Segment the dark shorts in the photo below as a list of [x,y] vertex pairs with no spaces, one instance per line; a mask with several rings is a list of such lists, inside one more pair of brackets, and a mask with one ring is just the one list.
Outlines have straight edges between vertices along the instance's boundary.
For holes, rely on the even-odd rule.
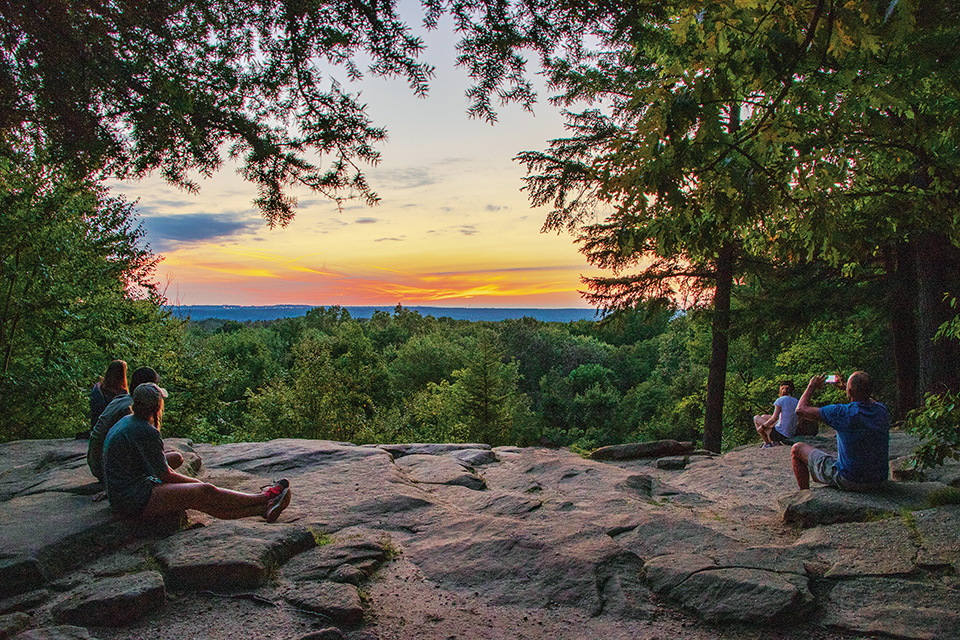
[[130,516],[139,516],[145,509],[152,494],[153,487],[162,482],[157,477],[149,476],[140,479],[134,483],[120,490],[111,491],[108,486],[108,497],[111,509],[119,515]]
[[793,441],[774,428],[771,431],[769,435],[770,439],[774,442],[778,442],[788,444],[793,444]]

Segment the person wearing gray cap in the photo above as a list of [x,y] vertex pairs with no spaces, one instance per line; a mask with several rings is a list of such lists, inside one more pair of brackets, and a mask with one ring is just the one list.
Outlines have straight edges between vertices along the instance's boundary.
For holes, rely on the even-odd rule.
[[278,480],[259,493],[246,493],[225,489],[173,471],[166,462],[160,430],[167,391],[151,382],[139,385],[133,392],[133,415],[122,418],[107,434],[103,452],[103,468],[107,497],[113,510],[122,515],[151,519],[187,509],[197,510],[222,519],[233,519],[259,515],[269,522],[275,521],[290,502],[291,492],[287,479]]
[[[119,420],[128,415],[132,414],[133,399],[132,395],[124,390],[114,397],[102,412],[90,433],[87,456],[88,467],[93,475],[100,481],[104,482],[102,456],[104,442],[108,433]],[[132,374],[130,387],[133,391],[140,385],[147,382],[159,383],[159,375],[152,367],[140,367]],[[179,468],[185,462],[182,454],[176,451],[165,451],[165,455],[168,466],[173,469]]]

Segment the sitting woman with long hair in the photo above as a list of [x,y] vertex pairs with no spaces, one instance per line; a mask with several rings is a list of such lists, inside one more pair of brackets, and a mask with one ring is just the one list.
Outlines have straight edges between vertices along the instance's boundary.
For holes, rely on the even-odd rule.
[[128,393],[127,374],[127,363],[122,360],[114,360],[108,366],[101,380],[95,384],[90,393],[90,429],[92,430],[98,419],[106,407],[114,397],[121,393]]

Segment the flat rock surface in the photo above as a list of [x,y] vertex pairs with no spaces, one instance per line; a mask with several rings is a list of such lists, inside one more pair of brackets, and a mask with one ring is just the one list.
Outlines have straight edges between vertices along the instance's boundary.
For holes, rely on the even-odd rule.
[[[958,638],[960,505],[932,507],[924,499],[944,483],[895,483],[880,510],[872,497],[818,487],[798,493],[790,468],[789,447],[741,447],[722,456],[689,455],[685,470],[659,468],[655,456],[589,460],[560,449],[420,444],[357,447],[346,443],[294,440],[212,446],[179,441],[200,478],[230,489],[253,492],[281,477],[289,478],[293,500],[276,524],[253,518],[227,522],[193,511],[171,522],[146,524],[113,516],[105,502],[94,502],[85,470],[85,442],[54,440],[0,444],[0,625],[23,638],[124,638],[195,637],[254,640],[320,637],[372,640],[474,638],[735,639],[826,640],[839,634],[936,639]],[[92,608],[92,601],[136,603],[141,591],[154,594],[120,625],[64,613]],[[781,504],[805,505],[807,511],[843,512],[843,520],[784,521]],[[891,439],[891,457],[909,454],[912,440],[896,432]],[[829,432],[806,440],[830,450]]]
[[156,543],[153,548],[153,555],[160,565],[171,587],[182,589],[230,589],[254,587],[266,582],[276,569],[292,557],[313,547],[315,542],[312,532],[307,529],[283,523],[272,526],[249,519],[238,521],[214,521],[210,525],[176,533]]

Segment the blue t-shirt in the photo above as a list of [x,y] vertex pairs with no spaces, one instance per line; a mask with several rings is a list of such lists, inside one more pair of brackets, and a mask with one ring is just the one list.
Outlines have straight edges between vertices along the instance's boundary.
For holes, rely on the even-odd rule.
[[838,458],[836,468],[839,475],[849,481],[864,484],[875,484],[885,482],[889,474],[888,458],[890,418],[887,408],[881,403],[869,401],[859,401],[846,404],[838,404],[821,407],[820,412],[822,421],[837,431]]
[[148,422],[129,414],[117,422],[107,434],[103,449],[103,470],[107,496],[113,509],[123,515],[138,515],[147,505],[153,488],[168,469],[164,453],[162,438],[157,428]]

